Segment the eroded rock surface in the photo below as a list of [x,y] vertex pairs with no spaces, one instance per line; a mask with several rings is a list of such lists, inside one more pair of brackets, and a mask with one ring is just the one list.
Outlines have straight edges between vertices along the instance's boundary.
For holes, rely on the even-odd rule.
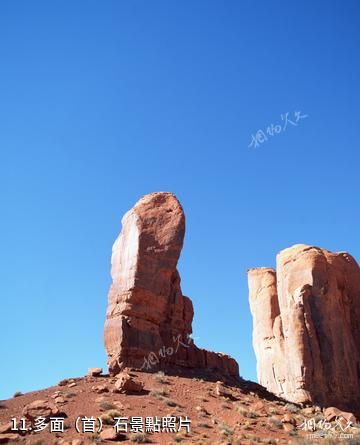
[[321,248],[304,245],[296,245],[280,252],[277,258],[276,270],[265,268],[250,269],[248,274],[251,311],[253,315],[253,342],[257,360],[257,369],[259,382],[272,392],[293,402],[309,402],[323,406],[336,406],[340,408],[359,411],[360,377],[360,269],[355,260],[346,252],[333,253]]
[[104,334],[104,341],[108,356],[109,373],[114,374],[127,367],[152,371],[177,366],[188,368],[208,368],[218,370],[229,375],[238,376],[238,366],[235,360],[226,355],[207,351],[197,348],[191,340],[193,312],[192,300],[182,294],[177,264],[183,244],[185,229],[185,219],[183,209],[174,194],[161,192],[147,195],[140,199],[134,207],[126,213],[122,220],[122,230],[113,247],[111,276],[113,281],[109,292],[107,313]]

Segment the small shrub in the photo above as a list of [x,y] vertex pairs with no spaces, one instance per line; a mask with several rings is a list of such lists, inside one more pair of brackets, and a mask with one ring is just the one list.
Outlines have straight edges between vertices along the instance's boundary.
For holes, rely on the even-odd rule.
[[161,390],[154,390],[150,391],[150,395],[157,398],[161,400],[168,395],[166,391],[163,389],[159,389]]
[[170,399],[166,399],[165,401],[166,405],[170,407],[174,407],[178,406],[176,402]]
[[136,443],[148,443],[148,439],[146,434],[145,433],[137,432],[139,433],[135,433],[130,436],[130,441]]
[[212,428],[211,425],[207,424],[209,423],[203,422],[201,422],[196,425],[200,428],[205,428],[209,429]]
[[90,444],[95,445],[100,445],[101,443],[101,439],[99,434],[97,433],[92,434],[89,438],[90,442]]
[[167,383],[167,381],[165,377],[165,375],[163,371],[160,371],[154,374],[154,379],[159,383],[163,384]]
[[220,433],[226,436],[231,436],[233,433],[233,429],[229,426],[226,424],[223,423],[219,425],[219,427]]
[[113,403],[106,401],[100,403],[99,407],[101,411],[105,411],[116,410],[117,407]]
[[285,409],[288,411],[292,413],[296,413],[300,411],[300,407],[297,406],[291,403],[287,403],[285,406]]
[[254,419],[258,417],[257,413],[256,412],[251,410],[247,410],[247,409],[241,406],[239,406],[238,405],[237,410],[242,416],[249,418],[253,418]]
[[248,410],[244,407],[240,405],[238,405],[237,407],[236,405],[236,410],[242,415],[245,417],[246,417],[246,414]]
[[298,435],[298,431],[296,430],[290,430],[289,433],[289,435],[293,436],[297,436]]
[[121,417],[121,413],[118,411],[113,409],[108,411],[107,411],[100,416],[102,420],[102,422],[106,425],[113,425],[114,423],[114,418],[117,417]]
[[15,398],[23,395],[24,394],[20,391],[16,391],[13,396]]

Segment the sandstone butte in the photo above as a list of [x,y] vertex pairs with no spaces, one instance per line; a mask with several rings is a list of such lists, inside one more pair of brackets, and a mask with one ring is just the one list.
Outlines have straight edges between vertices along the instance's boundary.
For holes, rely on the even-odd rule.
[[277,255],[276,270],[269,268],[250,269],[248,273],[250,308],[253,316],[253,343],[257,360],[258,381],[270,391],[292,402],[316,404],[320,406],[334,406],[346,410],[360,411],[359,395],[360,391],[360,269],[355,260],[346,252],[335,253],[316,247],[300,244],[284,250]]
[[179,369],[206,369],[229,376],[238,377],[239,371],[237,362],[227,355],[208,351],[198,348],[191,339],[193,314],[193,306],[191,300],[182,294],[177,263],[182,249],[185,230],[185,216],[181,205],[173,194],[165,192],[147,194],[139,200],[134,207],[125,214],[122,220],[122,231],[113,246],[111,264],[112,283],[109,291],[107,311],[104,332],[104,342],[108,357],[109,372],[113,376],[126,367],[147,371]]

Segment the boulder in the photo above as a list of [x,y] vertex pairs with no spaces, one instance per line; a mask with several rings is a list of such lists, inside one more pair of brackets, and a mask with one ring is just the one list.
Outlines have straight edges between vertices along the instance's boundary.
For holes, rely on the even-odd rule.
[[125,435],[118,432],[117,432],[115,428],[105,428],[100,434],[100,439],[104,441],[118,441],[126,439],[126,437]]
[[356,422],[356,418],[353,413],[349,412],[342,411],[335,407],[329,407],[324,410],[324,414],[325,420],[330,422],[336,419],[337,418],[341,420],[344,420],[353,424],[357,423]]
[[292,416],[289,414],[287,413],[281,418],[281,422],[284,423],[289,423],[293,425],[296,425],[296,419]]
[[2,425],[0,425],[0,434],[9,433],[12,431],[12,424],[10,421],[9,423]]
[[22,413],[24,417],[30,420],[34,420],[39,417],[42,417],[48,420],[51,416],[55,416],[59,414],[59,408],[54,404],[45,400],[36,400],[24,406]]
[[153,372],[160,369],[164,370],[175,367],[218,370],[227,375],[238,376],[238,366],[235,360],[226,355],[206,351],[196,347],[191,338],[193,314],[193,306],[191,300],[182,294],[177,264],[183,244],[185,229],[185,218],[183,210],[177,198],[171,193],[161,192],[147,195],[140,199],[134,207],[126,213],[122,220],[122,231],[113,246],[111,264],[112,284],[110,288],[104,333],[104,341],[108,356],[109,373],[114,376],[126,367]]
[[250,306],[253,317],[253,343],[257,360],[258,381],[270,391],[292,402],[316,404],[322,407],[332,405],[345,410],[359,410],[360,374],[360,269],[355,260],[346,252],[335,253],[316,247],[300,244],[284,250],[277,257],[276,271],[270,268],[262,268],[250,269],[248,273]]
[[124,372],[122,372],[116,377],[118,377],[116,382],[115,383],[115,392],[126,393],[133,393],[142,392],[143,390],[143,386],[142,382],[136,381],[133,377],[128,374]]
[[18,434],[12,433],[8,433],[4,434],[0,434],[0,444],[17,443],[17,442],[20,437]]
[[96,385],[91,387],[92,392],[96,392],[96,393],[100,394],[104,393],[109,392],[107,385],[103,384],[101,385]]
[[88,371],[88,376],[96,377],[101,375],[103,371],[102,368],[89,368]]
[[232,398],[232,394],[231,392],[222,382],[218,381],[219,382],[216,382],[215,390],[215,394],[218,396],[228,398]]
[[69,381],[68,379],[65,379],[61,380],[58,384],[58,386],[64,386],[68,385]]
[[306,407],[301,410],[301,413],[305,416],[312,416],[315,412],[315,408],[313,407]]

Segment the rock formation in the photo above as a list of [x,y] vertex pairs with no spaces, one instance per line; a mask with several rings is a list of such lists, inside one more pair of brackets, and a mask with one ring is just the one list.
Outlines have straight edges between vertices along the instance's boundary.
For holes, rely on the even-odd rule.
[[185,219],[183,209],[174,194],[162,192],[145,195],[122,219],[122,230],[113,247],[111,276],[113,281],[109,292],[107,313],[104,334],[104,341],[108,356],[109,373],[115,374],[126,367],[152,371],[159,369],[167,369],[175,366],[186,368],[207,368],[220,371],[225,374],[238,376],[238,366],[235,360],[226,355],[207,351],[197,348],[191,340],[193,312],[192,301],[187,297],[182,295],[180,284],[180,277],[176,267],[183,244],[185,229]]
[[276,271],[268,268],[250,269],[248,273],[251,311],[253,315],[253,342],[257,360],[258,381],[270,391],[291,401],[304,403],[308,402],[324,406],[333,405],[343,409],[359,411],[360,377],[360,269],[355,260],[346,252],[333,253],[321,248],[304,245],[296,245],[282,251],[277,257]]

